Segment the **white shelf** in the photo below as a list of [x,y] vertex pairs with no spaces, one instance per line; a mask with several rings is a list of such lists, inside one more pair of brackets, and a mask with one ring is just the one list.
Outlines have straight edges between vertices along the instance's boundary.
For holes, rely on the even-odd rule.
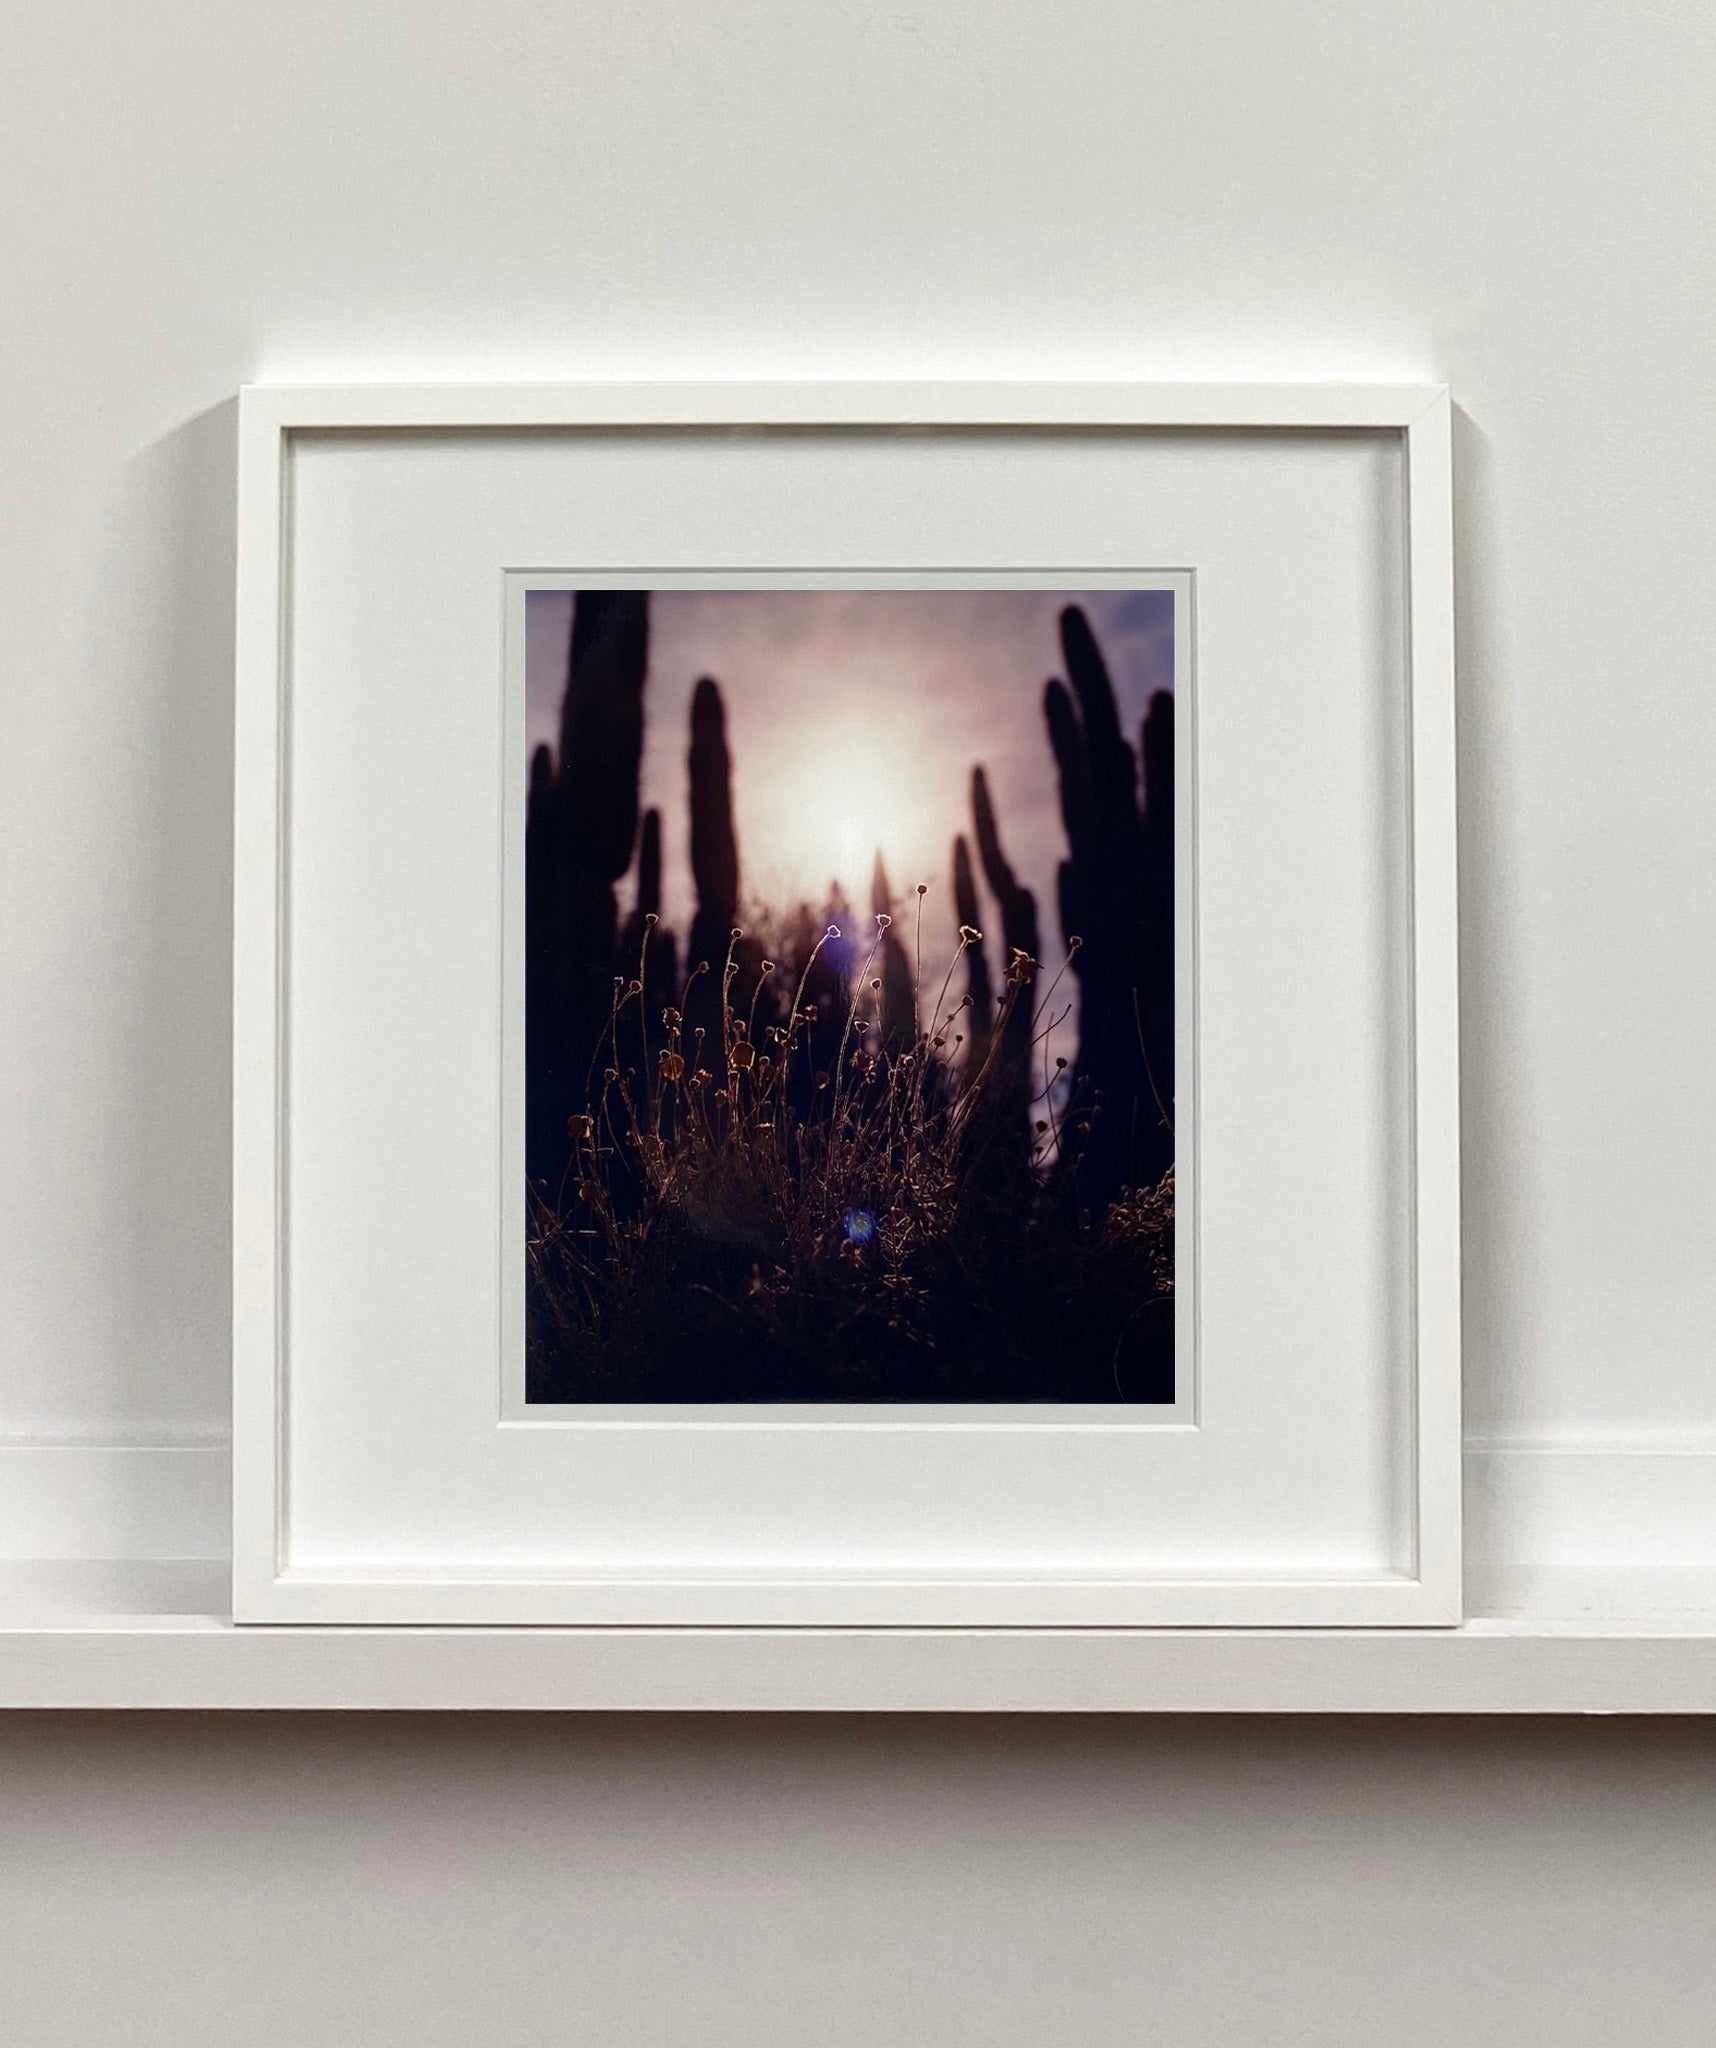
[[1716,1712],[1716,1442],[1468,1445],[1466,1624],[1456,1630],[852,1631],[233,1627],[229,1613],[227,1446],[213,1438],[186,1442],[0,1441],[0,1707],[1233,1712]]
[[1454,1630],[1280,1631],[853,1631],[234,1627],[223,1615],[227,1570],[220,1564],[41,1562],[0,1566],[0,1706],[17,1708],[1510,1713],[1716,1713],[1716,1573],[1572,1571],[1481,1589],[1484,1615]]

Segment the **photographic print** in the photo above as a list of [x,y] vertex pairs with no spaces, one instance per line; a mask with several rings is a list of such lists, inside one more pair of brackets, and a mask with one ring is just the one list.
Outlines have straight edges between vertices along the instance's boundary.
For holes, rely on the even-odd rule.
[[525,868],[526,1398],[529,1403],[1168,1403],[1174,1401],[1174,693],[1177,589],[1122,589],[529,589],[525,598],[528,789]]

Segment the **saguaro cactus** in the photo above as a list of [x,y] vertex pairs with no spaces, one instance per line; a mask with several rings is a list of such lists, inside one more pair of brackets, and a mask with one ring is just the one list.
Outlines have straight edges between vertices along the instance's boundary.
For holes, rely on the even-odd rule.
[[576,596],[556,761],[544,746],[533,757],[527,823],[526,886],[527,965],[528,1171],[538,1182],[556,1183],[569,1155],[565,1120],[583,1105],[587,1071],[611,1012],[618,918],[615,886],[630,864],[636,830],[648,652],[648,593],[583,591]]
[[1080,986],[1080,1042],[1075,1070],[1079,1097],[1092,1111],[1092,1126],[1079,1163],[1079,1189],[1092,1206],[1103,1206],[1123,1187],[1153,1185],[1173,1162],[1173,781],[1172,696],[1162,691],[1153,696],[1143,727],[1144,801],[1140,808],[1137,760],[1121,731],[1112,681],[1083,611],[1068,606],[1059,619],[1068,683],[1052,679],[1045,687],[1044,711],[1059,774],[1061,808],[1070,851],[1059,869],[1059,908],[1064,938],[1079,941],[1072,965]]
[[648,661],[647,592],[578,592],[572,627],[567,691],[563,700],[560,745],[561,775],[566,797],[566,830],[570,856],[577,869],[601,878],[611,887],[629,868],[637,829],[639,773],[644,730],[643,693]]
[[[871,967],[871,978],[880,979],[879,1024],[883,1046],[895,1050],[911,1046],[916,1034],[915,981],[912,966],[894,918],[894,901],[880,849],[876,850],[872,878],[872,916],[879,918],[885,916],[891,920],[881,933],[879,945]],[[860,1000],[860,1015],[871,1014],[868,1000]]]
[[1025,1138],[1032,1090],[1031,1052],[1035,1023],[1034,981],[1041,949],[1035,896],[1019,882],[1002,846],[985,769],[973,769],[971,791],[973,826],[985,879],[1000,911],[1005,958],[1005,1008],[999,1043],[991,1055],[989,1087],[998,1109],[998,1126]]
[[649,916],[659,916],[661,896],[661,818],[659,810],[651,808],[643,817],[638,850],[636,907],[634,914],[640,921]]
[[[982,1072],[989,1055],[994,1018],[994,996],[985,941],[981,936],[970,942],[965,953],[967,1005],[963,1027],[966,1040],[964,1073],[972,1079]],[[962,833],[953,841],[953,871],[956,914],[963,931],[982,933],[982,920],[968,842]]]
[[653,808],[644,813],[639,831],[634,905],[620,936],[617,970],[624,978],[642,981],[635,1011],[629,1007],[622,1019],[622,1050],[627,1060],[647,1061],[650,1044],[661,1045],[661,1011],[673,1003],[676,993],[676,948],[673,935],[660,922],[662,865],[662,826],[660,812]]
[[690,1032],[703,1031],[701,1062],[714,1073],[724,1070],[723,977],[737,922],[739,895],[739,855],[732,813],[731,764],[724,705],[718,683],[706,676],[696,684],[691,707],[688,763],[690,784],[690,855],[697,900],[685,964],[695,976],[688,998],[687,1019]]

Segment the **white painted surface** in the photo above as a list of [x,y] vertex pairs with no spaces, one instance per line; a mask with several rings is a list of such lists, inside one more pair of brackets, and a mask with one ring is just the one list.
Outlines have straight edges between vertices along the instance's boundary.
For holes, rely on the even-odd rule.
[[794,10],[675,7],[642,30],[612,11],[330,8],[296,25],[256,7],[211,38],[200,9],[43,11],[11,50],[5,355],[6,1079],[6,1425],[26,1429],[204,1424],[224,1406],[225,913],[233,390],[243,378],[732,374],[1314,376],[1450,380],[1459,398],[1472,1420],[1511,1433],[1710,1427],[1716,1087],[1705,1052],[1712,813],[1711,595],[1702,545],[1716,408],[1704,371],[1716,262],[1708,243],[1710,38],[1703,8],[1528,4],[1450,15],[1434,6],[1081,10],[825,9],[812,37]]
[[1252,1722],[782,1720],[365,1718],[147,1716],[121,1722],[14,1719],[0,1731],[0,1836],[30,1847],[0,1864],[0,1969],[15,2048],[228,2048],[235,2040],[282,2048],[547,2048],[567,2040],[631,2048],[1030,2048],[1168,2042],[1175,2048],[1514,2048],[1523,2040],[1584,2048],[1704,2048],[1712,1989],[1708,1745],[1695,1725]]
[[1098,1629],[755,1628],[236,1626],[226,1618],[227,1573],[218,1565],[75,1562],[0,1565],[0,1708],[388,1709],[784,1712],[1305,1713],[1377,1714],[1716,1713],[1716,1571],[1684,1572],[1666,1585],[1657,1574],[1585,1569],[1540,1572],[1482,1586],[1492,1612],[1457,1629]]
[[[222,1420],[226,1363],[226,1029],[232,389],[245,378],[755,375],[1387,377],[1455,386],[1461,674],[1468,1404],[1476,1428],[1514,1442],[1625,1440],[1656,1456],[1716,1434],[1716,1066],[1710,1055],[1716,889],[1716,586],[1711,580],[1716,42],[1703,0],[1139,4],[693,5],[232,5],[78,3],[19,14],[4,76],[0,466],[0,1429],[103,1437],[199,1433]],[[1076,1723],[530,1725],[23,1723],[0,1736],[0,1973],[18,2046],[563,2040],[911,2043],[926,2040],[1363,2044],[1702,2044],[1712,1998],[1709,1741],[1699,1729]]]

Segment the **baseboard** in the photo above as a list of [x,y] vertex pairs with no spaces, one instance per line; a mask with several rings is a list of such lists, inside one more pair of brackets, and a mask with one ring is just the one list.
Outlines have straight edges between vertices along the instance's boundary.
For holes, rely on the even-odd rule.
[[141,1561],[224,1559],[230,1552],[230,1449],[221,1438],[147,1442],[95,1441],[76,1437],[0,1437],[0,1559]]

